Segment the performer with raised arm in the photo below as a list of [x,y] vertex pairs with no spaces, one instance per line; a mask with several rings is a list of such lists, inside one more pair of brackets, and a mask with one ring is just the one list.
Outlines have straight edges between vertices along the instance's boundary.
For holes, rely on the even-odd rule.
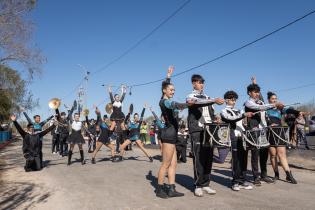
[[[289,183],[296,184],[298,183],[294,178],[290,170],[288,162],[286,155],[286,148],[287,142],[284,140],[285,136],[285,132],[277,132],[281,130],[282,122],[281,122],[284,114],[292,114],[298,116],[299,114],[303,115],[305,113],[292,109],[294,108],[285,108],[281,109],[273,109],[267,110],[268,120],[268,124],[270,127],[268,133],[268,138],[270,145],[269,149],[271,164],[273,168],[275,175],[274,179],[277,180],[279,179],[279,173],[277,161],[277,158],[279,158],[281,165],[284,170],[286,174],[286,179]],[[269,104],[274,104],[278,103],[277,95],[272,92],[268,92],[267,96]]]
[[[63,157],[67,155],[68,151],[68,148],[67,139],[69,136],[69,132],[70,126],[69,126],[71,119],[71,117],[73,113],[77,106],[77,104],[76,99],[73,103],[73,105],[69,111],[68,109],[68,116],[65,112],[61,112],[60,115],[60,117],[58,125],[58,131],[60,139],[59,140],[60,145],[59,146],[59,155]],[[56,114],[58,114],[57,111],[56,109]]]
[[[141,113],[140,120],[138,113],[135,113],[133,117],[135,117],[134,118],[133,122],[126,123],[128,126],[129,133],[128,137],[124,143],[120,146],[120,153],[118,158],[119,162],[123,160],[123,156],[125,152],[125,148],[130,144],[134,142],[136,143],[136,144],[147,157],[149,158],[150,162],[153,162],[153,159],[146,149],[145,149],[141,140],[140,139],[140,127],[142,123],[146,107],[146,105],[145,105]],[[125,120],[128,121],[129,121],[129,119]],[[127,115],[130,116],[130,114]]]
[[96,109],[95,111],[97,115],[97,118],[95,130],[95,134],[90,136],[95,139],[94,140],[96,143],[96,148],[93,153],[91,162],[94,164],[97,162],[95,161],[96,155],[102,146],[104,145],[110,149],[111,151],[111,160],[114,161],[115,161],[115,147],[114,145],[110,143],[109,134],[109,129],[103,124],[102,126],[102,123],[106,123],[104,122],[102,122],[100,110],[96,107]]
[[[266,111],[270,109],[276,108],[280,110],[283,109],[284,105],[278,102],[274,104],[265,104],[263,100],[260,92],[260,88],[257,84],[255,79],[253,76],[252,83],[247,87],[247,91],[249,98],[245,103],[245,112],[253,112],[256,114],[251,117],[247,117],[247,129],[251,131],[258,132],[262,129],[268,126],[267,125]],[[267,174],[268,147],[257,149],[259,148],[253,147],[251,149],[252,166],[252,170],[254,178],[254,184],[257,186],[261,186],[261,180],[267,183],[271,183],[274,181],[268,177]],[[260,163],[261,173],[259,177],[258,159]]]
[[[170,66],[168,70],[167,78],[162,84],[162,96],[159,105],[161,109],[162,114],[165,120],[165,126],[161,132],[161,138],[163,150],[163,158],[161,166],[158,173],[158,185],[156,191],[156,196],[161,198],[176,197],[184,196],[184,194],[176,191],[175,186],[175,179],[177,160],[176,149],[175,144],[177,140],[178,124],[178,112],[188,107],[188,103],[179,103],[172,100],[175,90],[174,85],[170,82],[170,78],[173,72],[174,67]],[[167,173],[168,177],[168,184],[164,184],[164,180]]]
[[110,97],[111,102],[113,107],[113,111],[110,117],[111,123],[110,131],[114,131],[116,124],[118,127],[117,123],[121,125],[120,126],[122,130],[126,130],[124,122],[125,116],[123,112],[122,113],[122,108],[123,104],[122,103],[125,97],[127,90],[126,86],[124,85],[122,85],[121,90],[121,96],[120,96],[117,94],[116,93],[113,97],[112,88],[109,86],[108,90]]
[[[40,115],[34,115],[33,120],[34,118],[34,122],[31,120],[27,113],[23,110],[23,113],[26,118],[28,122],[28,124],[33,124],[34,130],[34,132],[37,132],[42,131],[42,127],[47,123],[54,117],[53,115],[47,118],[46,120],[42,121],[41,122],[41,118]],[[43,161],[43,156],[41,152],[40,154],[41,160],[40,162],[42,163]],[[42,151],[42,142],[40,142],[40,149],[41,147],[40,151]]]
[[75,113],[74,116],[74,120],[70,119],[71,121],[71,133],[67,140],[67,143],[70,144],[70,148],[68,154],[68,165],[70,165],[74,147],[77,144],[79,148],[81,160],[81,164],[84,165],[85,163],[83,147],[82,145],[85,144],[85,141],[82,135],[82,131],[85,130],[87,131],[87,129],[85,129],[83,124],[80,120],[80,116],[79,113]]
[[238,94],[233,91],[228,91],[224,94],[224,98],[226,103],[226,107],[221,111],[221,118],[224,123],[229,123],[231,131],[230,132],[231,143],[232,157],[232,190],[236,191],[240,191],[241,189],[250,190],[254,188],[246,181],[247,163],[248,154],[244,148],[243,145],[242,133],[245,131],[242,121],[245,117],[252,117],[254,113],[250,112],[244,113],[234,107],[238,98]]
[[161,154],[161,158],[162,158],[162,154],[163,150],[161,138],[161,131],[165,126],[163,117],[162,115],[160,120],[159,118],[155,112],[153,111],[152,107],[150,107],[150,111],[151,111],[153,115],[155,120],[155,124],[157,127],[157,133],[156,131],[157,135],[158,143],[160,147]]
[[191,101],[195,101],[195,104],[189,107],[188,112],[188,127],[192,145],[192,146],[194,173],[195,196],[202,197],[204,191],[208,194],[216,194],[216,190],[210,188],[210,177],[212,168],[213,158],[213,146],[203,145],[204,131],[204,124],[213,122],[214,118],[215,118],[214,113],[213,104],[221,105],[224,103],[224,99],[218,98],[212,99],[204,93],[204,78],[200,75],[194,74],[191,78],[193,89],[192,93],[187,96],[187,102]]
[[23,139],[23,144],[22,149],[24,157],[26,161],[24,168],[26,172],[33,171],[41,170],[43,168],[42,157],[42,151],[41,142],[42,137],[46,135],[48,133],[55,128],[55,124],[51,125],[50,127],[43,131],[39,131],[35,132],[34,125],[30,123],[27,126],[27,131],[24,131],[17,121],[15,120],[17,119],[15,115],[12,115],[11,118],[17,130],[20,134]]

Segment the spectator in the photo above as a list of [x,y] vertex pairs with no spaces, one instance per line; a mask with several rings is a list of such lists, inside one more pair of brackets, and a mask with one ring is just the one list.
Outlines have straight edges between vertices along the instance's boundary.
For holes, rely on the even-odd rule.
[[143,122],[140,129],[140,140],[144,143],[142,144],[146,144],[146,137],[148,132],[147,131],[147,124],[144,120]]

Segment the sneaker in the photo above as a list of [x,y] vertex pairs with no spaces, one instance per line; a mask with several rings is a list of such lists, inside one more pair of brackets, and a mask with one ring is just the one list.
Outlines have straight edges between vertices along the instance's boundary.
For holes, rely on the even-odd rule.
[[249,183],[245,182],[239,186],[241,188],[239,189],[252,190],[253,188]]
[[256,186],[261,186],[261,183],[259,178],[257,178],[253,180],[255,181],[252,183]]
[[212,195],[216,194],[216,190],[213,189],[208,186],[207,187],[203,187],[202,190],[203,190],[208,194]]
[[149,158],[150,162],[153,162],[153,158],[150,156]]
[[264,177],[263,178],[262,176],[261,181],[263,181],[269,184],[272,183],[274,183],[274,180],[266,176]]
[[233,184],[232,187],[231,187],[233,191],[240,191],[241,188],[240,188],[239,184]]
[[96,164],[95,158],[92,158],[91,161],[92,164]]
[[202,188],[196,188],[194,192],[194,195],[198,197],[203,197],[203,192]]

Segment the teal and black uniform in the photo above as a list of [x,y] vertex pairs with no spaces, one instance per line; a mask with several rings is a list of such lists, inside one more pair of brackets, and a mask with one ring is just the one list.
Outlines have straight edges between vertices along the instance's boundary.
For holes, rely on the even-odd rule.
[[23,113],[27,120],[29,124],[33,124],[34,128],[34,132],[37,132],[42,131],[43,126],[50,120],[53,118],[53,115],[48,118],[45,120],[39,123],[33,122],[32,121],[29,116],[28,116],[26,112],[23,112]]
[[[284,114],[290,114],[298,116],[300,112],[291,108],[287,108],[282,110],[274,109],[270,109],[266,111],[268,118],[267,122],[270,127],[268,131],[268,140],[271,146],[286,146],[287,143],[286,142],[281,140],[280,138],[285,139],[286,137],[284,132],[281,132],[281,129],[278,127],[281,127],[282,123],[282,118]],[[277,135],[273,134],[276,133]],[[272,132],[271,130],[272,128]]]
[[137,122],[131,122],[129,125],[129,132],[128,139],[131,141],[135,141],[140,139],[140,128],[143,121],[144,113],[145,113],[145,109],[144,107],[141,113],[140,120]]

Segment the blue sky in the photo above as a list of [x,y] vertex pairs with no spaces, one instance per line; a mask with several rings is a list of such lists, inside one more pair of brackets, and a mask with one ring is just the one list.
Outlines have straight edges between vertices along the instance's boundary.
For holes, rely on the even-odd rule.
[[[178,14],[132,52],[104,71],[91,76],[88,85],[88,107],[107,99],[108,95],[102,84],[130,84],[146,82],[164,77],[168,66],[173,64],[177,73],[204,62],[255,39],[299,17],[315,8],[315,1],[310,0],[300,1],[295,0],[289,1],[224,1],[193,0]],[[35,96],[40,99],[40,107],[33,112],[46,117],[50,114],[47,104],[50,98],[67,96],[83,77],[83,71],[77,64],[85,66],[89,71],[93,72],[106,65],[150,31],[184,2],[183,0],[136,0],[132,1],[114,0],[97,0],[93,1],[73,0],[55,0],[53,1],[38,1],[38,5],[32,13],[32,19],[36,26],[34,40],[42,50],[48,61],[43,67],[44,71],[42,76],[35,79],[30,88]],[[175,100],[182,101],[191,90],[190,78],[193,73],[201,73],[206,80],[206,93],[213,97],[222,97],[225,91],[232,89],[240,94],[239,106],[246,100],[246,87],[249,83],[251,75],[255,75],[264,93],[269,90],[279,90],[314,83],[315,63],[315,14],[308,18],[256,44],[223,59],[173,79],[176,89]],[[131,95],[126,97],[125,108],[134,103],[136,111],[140,111],[144,102],[149,102],[157,111],[160,95],[160,83],[134,88]],[[314,98],[315,85],[307,88],[279,92],[278,96],[284,103],[307,102]],[[75,99],[77,94],[73,93],[62,101],[68,104]],[[104,103],[100,108],[104,113]],[[216,107],[219,112],[222,107]]]

